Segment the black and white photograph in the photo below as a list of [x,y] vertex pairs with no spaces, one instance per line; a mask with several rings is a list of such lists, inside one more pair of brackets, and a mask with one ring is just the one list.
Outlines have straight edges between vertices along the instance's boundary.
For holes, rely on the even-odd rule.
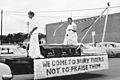
[[120,0],[0,0],[0,80],[120,80]]

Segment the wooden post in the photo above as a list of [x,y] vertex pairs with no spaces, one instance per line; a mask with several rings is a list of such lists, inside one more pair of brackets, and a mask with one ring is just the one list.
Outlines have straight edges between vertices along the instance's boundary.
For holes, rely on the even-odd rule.
[[105,38],[106,27],[107,27],[108,15],[110,4],[108,2],[107,6],[108,4],[108,9],[107,10],[105,22],[104,27],[102,39],[102,44],[104,42]]
[[92,35],[93,47],[95,47],[95,33],[96,35],[95,31],[92,31]]
[[2,33],[3,21],[3,10],[1,10],[1,46],[2,44]]

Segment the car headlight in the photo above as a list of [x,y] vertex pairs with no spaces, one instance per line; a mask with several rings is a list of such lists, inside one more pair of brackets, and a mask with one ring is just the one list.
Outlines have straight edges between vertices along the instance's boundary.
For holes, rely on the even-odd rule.
[[4,80],[11,80],[13,78],[12,74],[8,75],[3,75],[2,78]]

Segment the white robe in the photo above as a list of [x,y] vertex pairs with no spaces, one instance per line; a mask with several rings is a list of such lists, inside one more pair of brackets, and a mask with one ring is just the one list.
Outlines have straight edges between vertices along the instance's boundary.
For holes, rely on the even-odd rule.
[[[29,56],[32,58],[44,58],[41,54],[40,49],[38,35],[38,29],[36,29],[32,34],[30,38],[30,42],[29,51]],[[38,22],[34,19],[31,19],[29,22],[29,27],[31,31],[34,27],[39,27],[39,26]]]
[[74,27],[78,27],[77,26],[73,21],[71,25],[68,25],[67,29],[66,30],[66,34],[65,35],[63,44],[68,45],[76,45],[78,42],[78,37],[76,32],[70,31],[68,30],[70,29],[74,30]]

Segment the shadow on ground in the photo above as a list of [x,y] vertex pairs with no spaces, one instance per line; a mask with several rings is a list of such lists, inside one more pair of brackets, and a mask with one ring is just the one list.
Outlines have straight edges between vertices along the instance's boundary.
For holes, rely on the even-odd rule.
[[80,73],[82,74],[79,74],[75,75],[77,74],[73,75],[65,76],[60,77],[56,77],[44,79],[45,80],[84,80],[96,78],[100,77],[104,77],[106,75],[101,74],[87,73]]

